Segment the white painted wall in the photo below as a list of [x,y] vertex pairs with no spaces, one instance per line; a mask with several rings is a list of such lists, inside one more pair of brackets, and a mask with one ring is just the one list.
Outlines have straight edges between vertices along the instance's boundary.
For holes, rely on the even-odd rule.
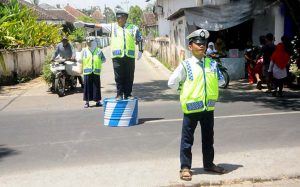
[[159,36],[164,36],[168,35],[169,37],[171,30],[171,24],[169,20],[167,20],[168,17],[177,11],[182,8],[194,7],[198,5],[197,0],[184,0],[186,1],[178,0],[157,0],[157,5],[163,7],[163,13],[162,15],[158,15],[158,24]]
[[253,26],[252,34],[253,44],[255,45],[259,45],[259,36],[264,35],[268,33],[272,33],[274,35],[275,39],[275,44],[281,42],[281,38],[284,33],[284,19],[283,15],[280,14],[280,8],[281,7],[277,6],[272,7],[274,8],[266,9],[264,13],[259,15],[254,19]]
[[275,17],[275,29],[273,33],[274,33],[275,41],[274,43],[277,44],[281,42],[281,37],[283,36],[284,32],[284,17],[285,16],[281,15],[280,11],[280,7],[278,6],[277,6],[273,8],[273,13]]

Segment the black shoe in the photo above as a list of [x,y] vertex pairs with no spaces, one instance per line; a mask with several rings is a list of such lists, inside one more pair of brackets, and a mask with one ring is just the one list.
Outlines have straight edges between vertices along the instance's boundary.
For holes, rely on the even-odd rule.
[[133,100],[135,98],[131,95],[127,96],[126,95],[124,99],[129,100]]
[[273,91],[272,94],[272,96],[276,97],[277,93],[277,91]]
[[99,107],[103,106],[101,102],[100,101],[95,103],[97,104],[94,106]]
[[219,174],[223,174],[228,173],[228,171],[222,167],[218,166],[217,167],[214,163],[211,167],[205,168],[204,169],[205,171],[218,173]]
[[84,108],[88,108],[89,107],[89,103],[86,103],[84,106]]
[[262,81],[258,81],[257,84],[256,88],[260,90],[262,89]]
[[84,88],[84,86],[85,85],[81,84],[81,88]]
[[123,97],[120,95],[118,95],[114,98],[117,100],[123,100]]

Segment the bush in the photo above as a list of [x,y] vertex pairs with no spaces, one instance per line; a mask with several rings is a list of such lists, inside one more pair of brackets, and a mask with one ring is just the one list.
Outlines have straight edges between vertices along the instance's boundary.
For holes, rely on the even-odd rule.
[[0,3],[0,48],[8,49],[13,48],[21,48],[39,46],[49,46],[58,43],[60,39],[61,26],[53,25],[46,24],[45,22],[38,22],[37,17],[33,11],[27,7],[20,5],[17,0],[11,0],[6,3]]
[[51,53],[50,53],[46,56],[45,61],[42,68],[42,77],[45,82],[49,85],[51,85],[51,84],[54,79],[55,78],[53,73],[51,72],[50,67],[52,55]]

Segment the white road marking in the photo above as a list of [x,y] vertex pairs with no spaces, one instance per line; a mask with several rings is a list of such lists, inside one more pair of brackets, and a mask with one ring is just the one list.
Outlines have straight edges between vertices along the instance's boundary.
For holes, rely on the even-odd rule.
[[[234,115],[224,116],[217,116],[213,118],[218,119],[235,118],[252,117],[263,116],[281,115],[298,114],[300,114],[300,111],[293,111],[291,112],[283,112],[267,113],[251,114]],[[177,118],[179,119],[174,119],[158,120],[148,121],[144,123],[156,123],[167,122],[171,122],[182,121],[182,118]]]

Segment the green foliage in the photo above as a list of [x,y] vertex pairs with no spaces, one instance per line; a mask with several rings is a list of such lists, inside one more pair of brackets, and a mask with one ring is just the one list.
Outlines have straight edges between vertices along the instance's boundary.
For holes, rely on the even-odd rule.
[[8,4],[0,3],[0,48],[6,48],[4,49],[15,48],[20,48],[38,46],[48,46],[56,43],[60,41],[60,37],[59,34],[61,29],[60,26],[49,25],[44,22],[37,22],[37,17],[32,10],[26,7],[19,4],[17,0],[10,0]]
[[76,30],[71,33],[71,35],[69,35],[69,39],[72,41],[77,42],[82,42],[85,38],[86,34],[86,30],[83,28],[77,28]]
[[46,57],[45,60],[44,64],[43,62],[42,73],[42,77],[45,82],[49,85],[53,82],[51,81],[55,79],[53,78],[55,78],[53,73],[51,72],[50,67],[52,55],[50,52]]
[[111,23],[116,21],[116,17],[114,12],[110,7],[106,7],[104,11],[104,15],[106,16],[107,22],[107,23]]
[[92,23],[96,23],[96,20],[94,18],[86,16],[81,16],[77,18],[79,20],[85,22]]
[[17,82],[20,83],[24,83],[29,81],[32,80],[32,77],[26,76],[24,77],[17,77]]
[[6,64],[5,64],[3,55],[0,51],[0,67],[2,70],[4,75],[8,74],[7,73]]
[[148,12],[153,13],[154,8],[155,4],[155,1],[152,5],[152,3],[148,3],[145,8],[144,12]]
[[127,22],[138,26],[140,28],[141,28],[143,21],[143,13],[140,7],[136,5],[137,6],[131,6],[129,12],[129,16]]
[[31,0],[31,3],[35,5],[39,5],[39,0]]
[[68,35],[75,31],[75,25],[74,27],[73,23],[67,22],[61,26],[64,28],[62,29],[63,33],[67,33]]

